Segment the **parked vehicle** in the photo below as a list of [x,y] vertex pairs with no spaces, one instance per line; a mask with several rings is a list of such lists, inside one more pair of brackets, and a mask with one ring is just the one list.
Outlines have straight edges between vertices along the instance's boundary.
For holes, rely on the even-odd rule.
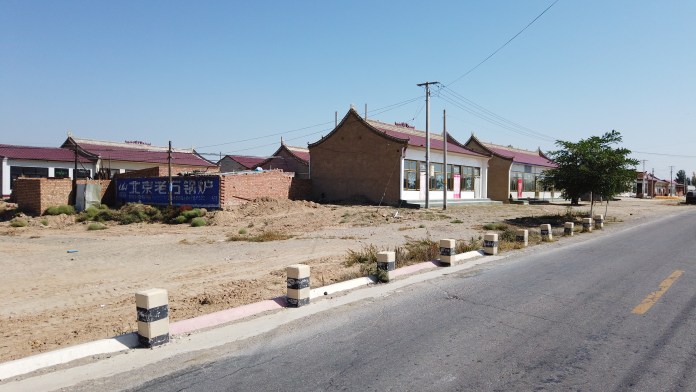
[[692,191],[688,191],[686,195],[686,204],[696,204],[696,192]]

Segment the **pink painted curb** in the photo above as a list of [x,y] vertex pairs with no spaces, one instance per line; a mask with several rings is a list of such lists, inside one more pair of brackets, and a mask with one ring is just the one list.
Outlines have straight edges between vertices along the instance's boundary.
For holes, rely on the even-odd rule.
[[215,326],[237,320],[256,314],[270,310],[281,309],[286,306],[284,297],[279,297],[274,300],[268,300],[216,312],[185,320],[180,321],[170,324],[170,332],[172,335],[188,333],[202,329]]

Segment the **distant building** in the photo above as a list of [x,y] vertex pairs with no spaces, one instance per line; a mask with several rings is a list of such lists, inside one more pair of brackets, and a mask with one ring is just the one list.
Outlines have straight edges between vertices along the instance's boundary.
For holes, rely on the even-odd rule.
[[259,164],[263,162],[267,158],[261,157],[252,156],[232,155],[227,155],[219,161],[218,164],[221,173],[237,172],[250,170],[254,168]]
[[317,142],[309,144],[313,199],[328,201],[341,201],[352,200],[397,205],[407,202],[420,204],[426,197],[426,188],[429,189],[429,200],[442,201],[446,185],[448,199],[487,200],[488,155],[476,152],[465,147],[451,136],[447,134],[447,167],[443,163],[444,139],[440,134],[430,134],[430,168],[426,167],[426,134],[406,124],[390,124],[362,118],[352,107],[339,124],[327,135]]
[[92,178],[96,158],[82,154],[77,154],[77,171],[74,170],[75,166],[76,155],[74,151],[61,148],[7,145],[1,144],[0,149],[0,187],[3,199],[10,197],[15,180],[20,177],[35,178],[73,178],[74,173],[79,178]]
[[272,156],[254,166],[259,167],[265,170],[281,170],[285,172],[291,172],[295,173],[295,177],[299,179],[310,179],[310,151],[306,148],[286,145],[281,138],[281,145],[272,155]]
[[544,171],[557,166],[550,159],[539,150],[535,151],[524,150],[508,146],[504,146],[481,142],[473,134],[464,145],[469,148],[482,154],[488,154],[492,157],[489,163],[489,180],[488,195],[492,200],[505,201],[511,199],[524,199],[528,198],[543,199],[551,199],[560,196],[560,191],[543,187],[541,181]]

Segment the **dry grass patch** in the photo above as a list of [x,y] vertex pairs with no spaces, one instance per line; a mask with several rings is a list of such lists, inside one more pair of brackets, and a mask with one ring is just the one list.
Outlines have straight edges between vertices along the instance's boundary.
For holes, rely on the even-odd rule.
[[244,235],[232,234],[228,235],[227,240],[233,242],[237,241],[256,242],[263,242],[280,241],[290,239],[294,237],[293,235],[283,233],[276,231],[266,231],[256,235]]

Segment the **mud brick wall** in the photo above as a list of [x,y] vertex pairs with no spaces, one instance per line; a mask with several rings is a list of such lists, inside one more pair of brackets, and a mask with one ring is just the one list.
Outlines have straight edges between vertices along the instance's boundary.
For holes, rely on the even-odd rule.
[[296,179],[293,174],[287,173],[280,171],[265,171],[263,172],[257,172],[225,175],[221,176],[220,191],[221,195],[221,205],[225,205],[237,203],[241,200],[251,200],[262,197],[266,197],[278,199],[308,200],[311,195],[311,180]]

